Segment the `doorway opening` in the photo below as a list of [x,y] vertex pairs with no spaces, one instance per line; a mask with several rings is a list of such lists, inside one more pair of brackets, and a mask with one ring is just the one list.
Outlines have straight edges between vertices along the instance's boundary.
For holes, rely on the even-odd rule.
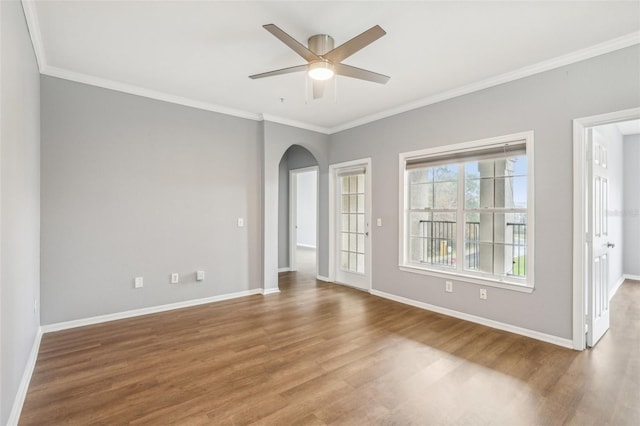
[[625,280],[640,280],[640,265],[634,257],[640,247],[640,196],[635,185],[640,179],[637,165],[640,160],[640,108],[574,120],[574,265],[573,340],[574,348],[580,350],[594,346],[605,334],[610,326],[609,302]]
[[318,215],[317,208],[317,182],[318,170],[317,166],[307,168],[290,170],[289,174],[289,270],[293,272],[299,272],[303,274],[317,276],[317,219]]
[[316,159],[306,148],[293,144],[285,153],[280,162],[279,185],[278,244],[278,287],[282,290],[293,285],[308,283],[314,283],[318,274],[318,167]]

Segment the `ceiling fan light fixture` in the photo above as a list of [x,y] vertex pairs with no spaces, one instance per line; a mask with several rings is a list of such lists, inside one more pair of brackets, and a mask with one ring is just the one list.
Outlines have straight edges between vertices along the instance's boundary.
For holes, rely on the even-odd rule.
[[314,80],[321,81],[327,80],[333,77],[335,73],[334,72],[333,65],[327,61],[317,61],[309,64],[308,74],[310,78]]

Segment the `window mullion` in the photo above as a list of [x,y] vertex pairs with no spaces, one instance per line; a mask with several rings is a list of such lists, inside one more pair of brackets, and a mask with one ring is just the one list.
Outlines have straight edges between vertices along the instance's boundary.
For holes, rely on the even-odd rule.
[[464,219],[465,185],[464,164],[460,163],[458,166],[458,180],[457,203],[456,215],[457,235],[456,239],[457,251],[456,270],[460,272],[464,270],[465,251],[464,238]]

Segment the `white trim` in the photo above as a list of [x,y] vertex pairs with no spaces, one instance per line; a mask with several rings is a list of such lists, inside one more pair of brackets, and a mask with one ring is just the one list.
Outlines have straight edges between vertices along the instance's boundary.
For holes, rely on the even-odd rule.
[[282,268],[278,268],[278,273],[285,272],[289,272],[291,271],[289,267],[284,267]]
[[465,313],[433,305],[407,298],[376,290],[372,290],[370,293],[375,296],[381,297],[401,303],[434,312],[486,326],[520,335],[560,346],[567,348],[572,348],[572,340],[524,328],[515,326],[486,318]]
[[263,113],[261,114],[262,120],[294,127],[298,128],[312,131],[324,134],[332,134],[329,128],[318,126],[312,124],[294,120],[286,118]]
[[[407,272],[418,273],[456,279],[467,282],[524,292],[531,293],[535,287],[534,266],[535,253],[534,242],[535,228],[534,147],[534,131],[523,132],[478,140],[439,146],[407,152],[400,153],[398,167],[399,178],[398,225],[398,263],[400,270]],[[488,276],[458,269],[451,271],[434,267],[420,267],[406,261],[408,257],[407,218],[407,184],[406,163],[410,160],[437,155],[472,152],[512,144],[520,144],[523,140],[525,144],[527,159],[527,206],[526,210],[527,218],[527,275],[526,280],[517,280],[501,279],[497,276]],[[457,214],[465,209],[459,202]],[[463,233],[458,232],[459,239]]]
[[259,289],[261,294],[264,295],[268,295],[273,294],[280,293],[280,292],[279,288],[274,288],[262,289],[263,288]]
[[31,40],[39,70],[41,73],[46,65],[46,59],[42,37],[40,30],[40,25],[36,10],[35,1],[31,0],[22,0],[21,2]]
[[623,36],[561,56],[483,80],[440,93],[394,108],[370,115],[330,128],[328,133],[333,134],[409,111],[482,90],[558,68],[635,45],[640,43],[640,31]]
[[612,299],[619,289],[621,285],[622,285],[626,278],[624,274],[615,282],[617,283],[613,284],[609,290],[609,302]]
[[315,245],[311,245],[298,243],[297,242],[296,247],[312,249],[316,249],[316,247]]
[[242,118],[258,121],[262,121],[262,115],[197,100],[174,95],[150,89],[89,75],[67,70],[61,68],[50,66],[45,64],[41,68],[41,74],[64,79],[94,86],[139,96],[185,106]]
[[316,279],[324,282],[331,282],[329,278],[324,276],[318,275],[317,275]]
[[297,255],[295,250],[297,239],[297,174],[294,170],[289,170],[288,179],[289,179],[288,198],[289,203],[288,210],[288,246],[289,268],[292,272],[297,270]]
[[173,310],[227,300],[254,295],[262,293],[262,289],[253,289],[244,291],[197,299],[133,310],[103,315],[81,319],[51,324],[41,326],[42,332],[46,333],[74,328],[117,320]]
[[587,187],[586,172],[585,130],[590,127],[618,122],[631,120],[640,118],[640,107],[626,110],[580,118],[573,120],[573,218],[573,319],[572,336],[574,349],[582,350],[586,349],[585,328],[586,320],[584,307],[585,303],[584,280],[586,279],[584,275],[586,251],[586,219],[584,213],[586,199],[584,195]]
[[337,264],[335,259],[337,255],[336,250],[336,221],[335,216],[336,204],[335,200],[336,194],[337,174],[340,169],[350,168],[358,166],[364,166],[366,171],[365,189],[366,209],[365,217],[368,219],[368,230],[369,234],[366,245],[368,261],[365,267],[365,274],[368,279],[367,289],[357,288],[366,291],[371,291],[373,278],[372,275],[373,249],[373,227],[371,223],[373,219],[372,203],[373,193],[372,162],[371,157],[361,159],[352,160],[334,164],[330,164],[328,172],[329,176],[328,200],[329,210],[329,248],[328,252],[329,256],[329,273],[328,282],[336,282]]
[[516,80],[629,47],[640,43],[640,31],[635,32],[582,49],[509,72],[450,90],[393,108],[360,118],[329,128],[269,114],[258,114],[217,105],[138,87],[51,66],[47,64],[45,51],[34,0],[22,0],[28,28],[41,73],[52,76],[164,101],[259,121],[268,121],[313,131],[329,135],[412,110]]
[[533,287],[511,283],[507,282],[503,283],[496,280],[485,279],[478,277],[465,275],[458,272],[439,271],[405,265],[398,265],[401,271],[443,278],[450,280],[504,289],[518,292],[531,293],[535,290]]
[[37,331],[21,380],[8,418],[7,425],[17,425],[20,417],[23,406],[28,390],[31,378],[36,365],[40,345],[43,332],[41,327],[38,327]]
[[635,275],[625,274],[624,277],[626,279],[638,281],[640,281],[640,277],[639,275]]

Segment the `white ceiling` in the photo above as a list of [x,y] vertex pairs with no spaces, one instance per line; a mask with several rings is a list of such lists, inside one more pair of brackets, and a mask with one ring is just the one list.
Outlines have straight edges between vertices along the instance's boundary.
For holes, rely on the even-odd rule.
[[[497,2],[475,1],[410,2],[390,1],[322,2],[114,1],[25,1],[25,11],[42,73],[249,118],[286,122],[330,133],[361,123],[621,48],[640,42],[640,1]],[[320,33],[332,35],[337,46],[376,24],[384,28],[388,34],[343,62],[391,76],[389,83],[382,85],[338,76],[336,90],[327,90],[324,100],[313,101],[306,94],[304,72],[256,80],[249,79],[248,75],[306,63],[261,26],[266,23],[274,23],[304,44],[309,36]]]

